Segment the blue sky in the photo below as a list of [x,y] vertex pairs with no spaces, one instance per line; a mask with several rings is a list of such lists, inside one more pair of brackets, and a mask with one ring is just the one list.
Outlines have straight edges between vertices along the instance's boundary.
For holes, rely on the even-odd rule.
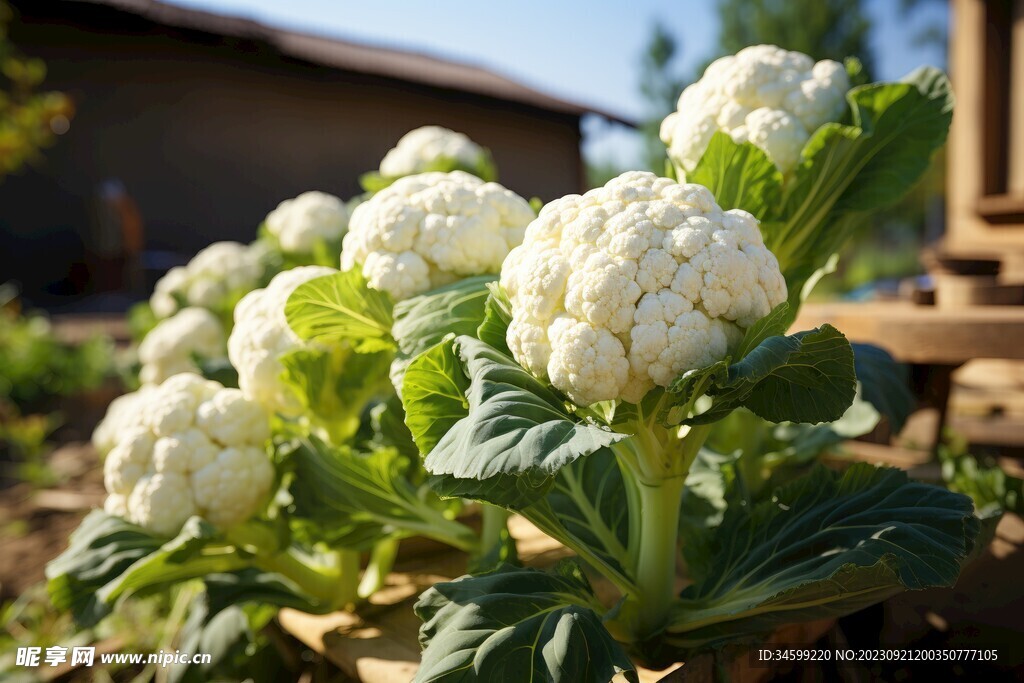
[[[637,117],[644,112],[637,92],[638,62],[653,23],[660,20],[680,42],[682,51],[678,66],[687,74],[715,50],[718,27],[714,0],[561,0],[478,1],[434,0],[358,0],[166,0],[176,4],[247,17],[275,25],[389,47],[418,50],[487,67],[551,94]],[[908,22],[899,17],[897,0],[865,0],[876,26],[873,41],[880,79],[896,78],[924,63],[942,65],[943,54],[934,48],[915,47],[909,39],[915,27],[928,20],[945,20],[945,3],[928,3]],[[585,150],[591,159],[610,159],[627,166],[637,158],[639,148],[632,134],[593,122],[585,127]]]

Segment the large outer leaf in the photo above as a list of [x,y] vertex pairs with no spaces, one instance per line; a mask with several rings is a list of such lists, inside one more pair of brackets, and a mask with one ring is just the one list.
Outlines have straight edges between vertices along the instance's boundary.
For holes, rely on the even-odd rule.
[[[512,360],[479,340],[462,335],[453,342],[470,382],[467,396],[469,404],[468,414],[440,437],[424,461],[427,471],[436,476],[431,485],[442,495],[474,498],[506,507],[521,507],[535,501],[549,489],[557,473],[563,466],[626,437],[598,426],[571,419],[559,397]],[[422,442],[421,426],[408,423],[416,440]],[[407,402],[407,412],[415,415],[416,408]],[[423,400],[432,401],[428,393]]]
[[71,611],[76,621],[84,626],[93,625],[109,612],[110,607],[97,596],[97,591],[120,576],[131,565],[159,549],[166,539],[157,537],[138,526],[96,509],[88,514],[71,536],[68,549],[47,565],[48,591],[57,610]]
[[[695,396],[705,392],[714,399],[711,409],[691,418],[669,412],[669,421],[705,424],[716,422],[738,407],[745,407],[764,419],[774,422],[827,422],[840,419],[853,400],[857,389],[853,353],[847,338],[830,325],[787,336],[765,336],[775,329],[776,321],[754,329],[743,345],[746,355],[736,363],[721,361],[703,369],[687,371],[669,389],[675,396],[675,407],[688,405]],[[788,309],[780,306],[776,311],[783,316]]]
[[781,201],[783,176],[762,149],[749,142],[736,144],[728,134],[719,131],[714,133],[706,149],[693,172],[686,175],[686,182],[704,185],[711,191],[720,206],[726,210],[740,208],[749,212],[762,221]]
[[393,322],[391,298],[387,293],[370,288],[358,268],[314,279],[302,284],[292,292],[285,307],[286,318],[293,331],[303,340],[336,341],[349,341],[358,352],[374,352],[394,348],[391,330]]
[[171,584],[203,576],[209,573],[233,570],[242,566],[244,561],[235,555],[223,553],[203,555],[202,551],[207,545],[222,542],[216,529],[200,517],[192,517],[185,522],[177,536],[163,544],[153,552],[135,562],[119,576],[97,591],[97,597],[110,605],[123,595],[159,590]]
[[385,535],[405,536],[421,534],[468,549],[473,543],[472,534],[467,527],[447,519],[444,509],[447,505],[434,500],[434,508],[412,479],[413,463],[393,449],[383,448],[367,453],[359,452],[345,446],[331,447],[312,437],[297,444],[290,456],[296,474],[290,486],[297,516],[315,523],[319,531],[319,539],[335,545],[366,549]]
[[619,587],[635,587],[634,572],[628,561],[629,513],[625,482],[614,453],[605,447],[584,458],[580,458],[560,470],[553,486],[544,499],[525,509],[522,514],[546,533],[564,543],[588,562],[600,568],[603,574],[613,577]]
[[411,357],[437,344],[448,334],[462,334],[473,335],[484,318],[485,303],[490,291],[487,284],[495,281],[496,276],[484,275],[465,279],[395,304],[392,333],[402,353]]
[[484,576],[469,576],[436,585],[424,593],[415,606],[416,613],[424,622],[420,631],[420,641],[425,647],[421,664],[415,679],[417,683],[437,682],[548,681],[554,683],[605,683],[621,672],[634,683],[639,679],[630,660],[604,627],[595,609],[599,607],[586,580],[576,566],[561,566],[553,572],[505,567]]
[[406,369],[402,384],[402,400],[405,411],[405,421],[421,454],[425,455],[433,450],[442,437],[469,414],[469,404],[465,395],[470,385],[452,343],[443,342],[416,357]]
[[365,409],[374,401],[394,393],[387,376],[392,354],[387,352],[353,353],[350,347],[336,346],[329,347],[299,347],[283,354],[277,358],[284,368],[281,379],[287,384],[306,410],[306,417],[329,433],[333,441],[340,443],[347,441],[357,432]]
[[478,328],[485,316],[485,303],[489,295],[488,285],[494,282],[496,276],[484,275],[464,279],[418,296],[402,301],[395,305],[392,334],[398,344],[399,350],[391,369],[391,378],[396,387],[402,387],[404,373],[411,361],[418,355],[436,345],[449,335],[465,335],[476,336]]
[[236,554],[222,553],[203,555],[202,550],[211,544],[221,542],[215,529],[199,517],[189,518],[175,538],[158,537],[140,527],[101,511],[92,511],[72,535],[69,548],[46,566],[46,573],[51,600],[58,609],[70,610],[80,625],[93,625],[108,613],[119,598],[125,595],[158,591],[172,584],[203,576],[212,572],[232,571],[245,564]]
[[781,623],[847,614],[903,590],[953,585],[980,528],[968,498],[937,487],[909,481],[904,472],[857,463],[840,477],[820,466],[806,476],[777,490],[770,500],[752,507],[730,506],[715,536],[716,552],[711,562],[718,572],[684,591],[667,631],[670,642],[684,650],[771,629]]
[[869,344],[855,343],[852,346],[854,353],[854,362],[857,378],[861,386],[861,397],[873,406],[879,413],[887,418],[893,433],[899,433],[912,412],[916,409],[917,401],[910,388],[909,367],[898,362],[885,350]]

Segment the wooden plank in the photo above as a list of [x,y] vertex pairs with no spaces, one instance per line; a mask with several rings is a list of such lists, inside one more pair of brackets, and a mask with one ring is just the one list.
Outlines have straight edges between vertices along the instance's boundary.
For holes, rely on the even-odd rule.
[[1024,306],[979,306],[953,310],[926,306],[918,306],[905,302],[873,302],[869,303],[811,303],[803,306],[793,329],[809,329],[827,322],[838,328],[852,341],[872,343],[886,349],[901,361],[913,363],[958,365],[975,358],[1024,359]]

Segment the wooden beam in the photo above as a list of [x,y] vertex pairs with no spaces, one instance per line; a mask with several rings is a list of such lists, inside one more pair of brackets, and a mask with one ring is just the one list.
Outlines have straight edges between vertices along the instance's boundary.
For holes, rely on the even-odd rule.
[[1024,306],[978,306],[959,309],[944,309],[901,302],[835,303],[807,304],[802,307],[793,330],[811,329],[827,322],[833,324],[852,341],[871,343],[886,349],[900,361],[911,363],[957,365],[976,358],[1024,359]]

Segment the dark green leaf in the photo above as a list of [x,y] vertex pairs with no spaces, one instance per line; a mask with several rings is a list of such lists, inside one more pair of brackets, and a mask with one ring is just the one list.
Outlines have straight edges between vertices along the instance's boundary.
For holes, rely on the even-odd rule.
[[[436,476],[431,485],[442,495],[474,498],[505,507],[520,507],[535,501],[549,489],[557,473],[563,466],[626,437],[596,425],[573,420],[560,398],[511,359],[477,339],[463,336],[455,339],[453,345],[470,380],[468,414],[442,435],[424,461],[427,471]],[[406,402],[407,414],[415,415],[415,406]],[[409,424],[419,444],[417,429]]]
[[370,288],[358,268],[314,279],[302,284],[291,294],[285,307],[286,318],[293,331],[303,340],[336,341],[348,341],[360,354],[392,349],[395,343],[391,336],[393,303],[387,293]]
[[254,567],[248,567],[237,571],[216,573],[206,576],[204,580],[207,589],[209,609],[215,613],[226,610],[233,606],[251,603],[276,607],[289,607],[305,612],[315,614],[333,611],[334,606],[325,604],[308,595],[294,583],[280,574],[263,571]]
[[370,423],[373,434],[373,442],[378,446],[395,448],[402,455],[413,460],[418,460],[420,454],[412,438],[412,434],[405,423],[405,414],[401,401],[397,395],[392,395],[388,400],[377,404],[372,410],[370,416]]
[[[687,565],[687,576],[698,582],[714,574],[713,556],[714,550],[714,533],[723,520],[725,512],[730,502],[740,503],[735,497],[733,486],[736,476],[736,462],[743,456],[739,450],[726,453],[718,453],[706,448],[699,452],[688,473],[682,500],[679,529],[683,556]],[[730,420],[743,414],[750,415],[744,411],[737,411],[725,419]]]
[[578,567],[557,567],[555,572],[505,567],[484,576],[469,576],[436,585],[421,596],[415,607],[416,613],[424,621],[419,637],[425,649],[416,682],[535,680],[561,683],[604,682],[621,673],[632,683],[639,681],[636,672],[628,657],[604,627],[596,610],[601,609]]
[[484,319],[485,304],[489,293],[488,285],[495,280],[495,276],[485,275],[465,279],[395,304],[392,334],[400,350],[392,367],[391,378],[397,388],[402,386],[404,371],[416,356],[436,345],[448,335],[467,335],[476,336],[478,328]]
[[[826,422],[838,420],[852,403],[857,390],[851,345],[840,332],[828,324],[816,329],[787,336],[763,336],[779,324],[777,320],[786,314],[785,307],[778,307],[762,328],[754,330],[751,339],[762,339],[738,362],[731,365],[722,360],[706,368],[685,372],[670,388],[674,401],[668,413],[668,423],[708,424],[719,421],[739,406],[746,407],[764,419],[774,422]],[[714,398],[711,408],[690,418],[683,414],[694,399],[705,393]]]
[[226,387],[238,388],[238,373],[227,358],[211,359],[193,356],[193,359],[199,368],[201,375],[206,379],[216,381]]
[[77,622],[83,626],[92,626],[110,611],[110,606],[97,597],[97,591],[114,580],[137,561],[156,551],[166,540],[124,520],[96,509],[87,515],[70,537],[69,548],[47,565],[48,592],[55,607],[59,610],[71,612]]
[[564,543],[591,563],[599,566],[604,574],[618,577],[616,584],[633,585],[632,569],[622,564],[628,556],[629,511],[625,484],[615,456],[610,449],[603,448],[562,468],[545,498],[526,509],[523,514],[546,533]]
[[219,541],[219,534],[213,526],[199,517],[193,517],[187,520],[176,537],[164,543],[157,549],[134,563],[118,576],[97,591],[97,597],[105,603],[112,604],[121,596],[160,590],[172,584],[203,576],[212,572],[228,571],[238,568],[242,562],[236,555],[225,553],[205,555],[200,553],[207,545]]
[[686,174],[686,182],[704,185],[711,191],[722,209],[744,209],[761,221],[772,211],[777,209],[782,195],[782,175],[764,151],[749,141],[738,145],[728,134],[719,131],[714,133],[706,149],[693,172]]
[[870,403],[883,416],[887,418],[893,433],[900,432],[910,415],[917,408],[917,401],[910,387],[909,369],[905,364],[899,363],[885,350],[869,344],[852,343],[856,375],[861,387],[862,398]]
[[764,419],[774,422],[827,422],[840,419],[852,402],[856,391],[852,349],[845,336],[827,323],[816,330],[797,333],[788,337],[772,337],[753,350],[743,359],[729,368],[729,392],[742,385],[750,386],[750,391],[742,404]]
[[409,356],[414,356],[438,343],[449,334],[462,335],[473,335],[484,318],[484,306],[490,291],[488,285],[497,279],[492,274],[464,279],[418,296],[402,301],[395,305],[392,333],[401,351]]
[[785,335],[792,323],[792,311],[790,305],[784,301],[773,309],[766,315],[746,330],[744,337],[735,354],[735,358],[742,359],[770,337]]
[[847,614],[901,591],[953,585],[959,574],[961,564],[971,551],[979,527],[970,499],[943,489],[910,481],[902,471],[857,464],[839,476],[820,466],[806,476],[776,490],[771,499],[752,507],[730,506],[715,536],[714,573],[684,591],[666,633],[669,640],[680,649],[699,647],[771,629],[780,624]]

